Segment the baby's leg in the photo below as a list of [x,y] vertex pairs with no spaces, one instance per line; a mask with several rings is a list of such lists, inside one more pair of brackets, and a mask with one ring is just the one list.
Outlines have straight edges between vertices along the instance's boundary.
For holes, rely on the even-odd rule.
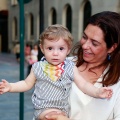
[[47,109],[40,114],[38,118],[38,120],[48,120],[46,119],[45,119],[45,115],[49,113],[54,111],[55,112],[63,112],[61,110],[57,109],[56,109],[50,108],[52,109]]

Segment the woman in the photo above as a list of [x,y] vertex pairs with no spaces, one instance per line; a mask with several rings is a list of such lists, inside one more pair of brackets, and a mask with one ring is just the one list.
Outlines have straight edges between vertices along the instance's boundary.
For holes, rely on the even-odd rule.
[[[108,100],[106,99],[99,99],[88,96],[80,91],[74,83],[73,82],[72,89],[70,96],[70,103],[71,107],[70,118],[72,120],[120,120],[120,77],[119,79],[120,73],[120,16],[118,13],[107,11],[93,15],[89,20],[86,28],[83,33],[82,39],[80,41],[80,45],[76,46],[74,49],[74,53],[77,57],[76,65],[79,69],[80,73],[85,79],[93,84],[97,87],[106,86],[110,86],[113,90],[113,94],[112,98]],[[64,116],[60,115],[56,113],[52,113],[48,115],[45,116],[48,120],[52,119],[53,120],[70,120]],[[75,53],[76,49],[78,51]]]

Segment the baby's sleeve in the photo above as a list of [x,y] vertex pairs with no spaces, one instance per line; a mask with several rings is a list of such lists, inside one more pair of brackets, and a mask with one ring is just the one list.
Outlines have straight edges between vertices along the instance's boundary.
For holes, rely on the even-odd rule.
[[38,78],[40,76],[41,66],[40,68],[40,64],[41,63],[37,62],[33,64],[32,67],[33,73],[34,73],[36,78]]

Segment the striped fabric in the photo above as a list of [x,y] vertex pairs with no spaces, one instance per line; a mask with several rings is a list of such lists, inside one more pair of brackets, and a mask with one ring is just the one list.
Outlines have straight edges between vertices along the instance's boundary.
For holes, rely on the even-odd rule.
[[33,94],[32,96],[32,100],[35,110],[34,114],[37,119],[38,115],[46,109],[49,108],[57,108],[67,113],[68,114],[70,107],[69,109],[68,98],[70,92],[71,86],[71,84],[74,78],[73,77],[73,68],[75,64],[70,60],[66,59],[65,62],[64,72],[63,73],[59,79],[60,80],[54,81],[53,81],[46,75],[42,69],[41,65],[40,67],[40,62],[33,64],[32,69],[36,77],[37,81],[35,85],[35,89]]

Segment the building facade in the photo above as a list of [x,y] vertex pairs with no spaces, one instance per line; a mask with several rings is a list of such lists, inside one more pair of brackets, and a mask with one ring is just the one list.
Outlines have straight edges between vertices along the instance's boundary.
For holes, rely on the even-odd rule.
[[[25,26],[24,30],[25,34],[24,35],[24,43],[30,42],[28,43],[33,44],[34,44],[34,42],[38,40],[39,36],[39,0],[31,0],[33,1],[26,4],[24,4],[24,28]],[[9,7],[8,8],[9,13],[8,22],[8,28],[9,34],[8,32],[9,40],[9,48],[12,52],[12,50],[17,41],[19,41],[20,35],[20,11],[19,4],[17,0],[8,0]]]
[[0,3],[0,52],[3,51],[4,52],[8,52],[8,11],[7,0],[1,0]]
[[[120,0],[42,0],[44,2],[43,6],[42,7],[44,14],[43,12],[44,23],[43,21],[43,25],[45,29],[48,25],[55,24],[61,24],[65,26],[69,29],[72,34],[74,38],[74,43],[75,43],[80,40],[84,27],[85,29],[87,19],[92,15],[99,12],[104,11],[114,11],[119,13],[120,11]],[[38,41],[40,32],[40,28],[42,24],[40,24],[41,20],[41,14],[40,16],[41,10],[41,4],[40,2],[41,0],[32,0],[32,1],[24,5],[24,9],[25,27],[25,36],[24,43],[30,42],[29,43],[33,44]],[[7,0],[8,2],[8,9],[9,13],[8,18],[8,49],[11,51],[16,42],[19,41],[19,22],[20,24],[19,17],[20,13],[19,9],[19,5],[17,1],[18,0]]]

